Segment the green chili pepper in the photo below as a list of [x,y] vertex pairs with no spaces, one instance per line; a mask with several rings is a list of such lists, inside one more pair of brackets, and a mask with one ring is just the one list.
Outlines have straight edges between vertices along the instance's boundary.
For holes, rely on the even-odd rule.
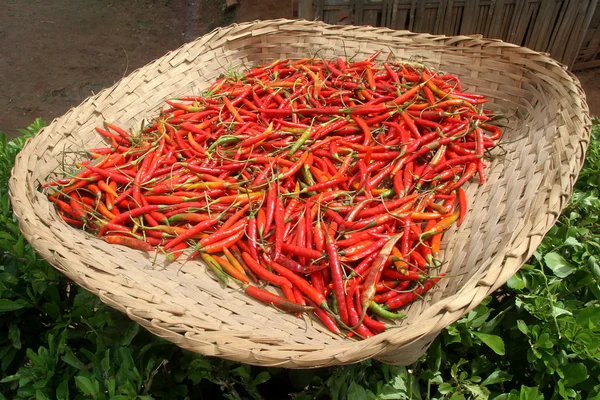
[[375,314],[384,318],[396,320],[394,319],[402,319],[406,317],[406,313],[394,313],[387,310],[382,307],[376,303],[375,302],[371,302],[369,306],[369,309],[375,313]]
[[218,145],[229,143],[233,143],[238,141],[241,140],[241,136],[229,135],[230,136],[226,135],[220,137],[209,147],[207,151],[210,152],[214,150]]
[[213,257],[206,253],[201,253],[201,256],[208,266],[215,274],[221,281],[227,285],[229,284],[229,279],[228,277],[223,271],[218,263]]
[[290,156],[294,154],[307,140],[309,138],[313,128],[309,128],[304,131],[300,137],[292,147],[289,151],[288,154]]

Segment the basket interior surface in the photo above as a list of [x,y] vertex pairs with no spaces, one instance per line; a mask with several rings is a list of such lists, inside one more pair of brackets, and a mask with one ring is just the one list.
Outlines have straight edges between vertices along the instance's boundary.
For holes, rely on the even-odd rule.
[[[533,252],[567,200],[583,159],[589,135],[589,117],[579,84],[560,65],[535,52],[501,42],[467,37],[452,38],[363,27],[338,27],[312,22],[279,20],[243,24],[217,30],[153,62],[59,118],[29,143],[18,160],[11,186],[14,206],[28,240],[45,258],[79,284],[96,294],[105,302],[122,311],[154,333],[191,350],[254,364],[311,367],[354,362],[374,356],[383,361],[408,364],[421,355],[441,329],[461,317],[507,280]],[[429,67],[458,75],[464,88],[489,97],[486,107],[505,115],[503,145],[488,154],[488,182],[480,187],[476,180],[465,188],[471,208],[465,223],[444,235],[442,258],[444,271],[452,278],[442,280],[439,287],[408,309],[408,317],[398,323],[400,327],[361,342],[332,335],[318,322],[307,317],[300,319],[254,301],[238,290],[222,287],[200,261],[166,263],[164,259],[104,242],[63,223],[38,186],[81,155],[82,149],[106,145],[93,129],[107,120],[125,128],[136,128],[158,113],[167,97],[199,93],[221,75],[280,59],[355,57],[361,59],[381,50],[378,61],[385,61],[390,54],[397,60],[422,63]]]

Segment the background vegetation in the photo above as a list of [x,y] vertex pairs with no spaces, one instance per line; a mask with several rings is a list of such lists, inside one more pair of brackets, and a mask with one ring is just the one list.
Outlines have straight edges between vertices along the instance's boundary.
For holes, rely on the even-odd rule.
[[0,133],[0,399],[113,399],[214,399],[222,396],[229,399],[289,398],[294,399],[487,399],[530,400],[553,399],[600,399],[600,222],[600,125],[595,126],[586,162],[569,205],[529,262],[500,289],[474,310],[444,331],[423,358],[410,367],[392,366],[372,361],[350,366],[298,371],[273,368],[260,368],[192,354],[153,336],[64,277],[33,251],[20,232],[9,201],[7,183],[15,157],[27,139],[45,125],[39,118],[11,142]]

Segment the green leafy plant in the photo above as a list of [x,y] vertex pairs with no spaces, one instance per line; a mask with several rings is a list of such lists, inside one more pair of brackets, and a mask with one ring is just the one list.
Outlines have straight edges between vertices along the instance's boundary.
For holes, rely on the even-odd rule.
[[600,125],[595,125],[585,166],[581,173],[572,198],[555,227],[551,229],[534,255],[502,288],[440,334],[425,356],[409,367],[393,366],[373,361],[342,367],[293,371],[275,368],[260,368],[192,354],[149,334],[122,314],[101,303],[98,298],[73,284],[33,251],[20,232],[8,198],[7,182],[15,157],[26,141],[45,124],[38,119],[11,142],[0,133],[0,399],[178,399],[219,398],[238,399],[289,398],[298,400],[319,399],[496,399],[501,400],[600,399],[600,223]]

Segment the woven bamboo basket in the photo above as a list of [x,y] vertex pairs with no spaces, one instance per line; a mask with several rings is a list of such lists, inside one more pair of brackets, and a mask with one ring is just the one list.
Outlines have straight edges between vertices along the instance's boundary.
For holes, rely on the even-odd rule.
[[[156,60],[67,112],[30,140],[17,159],[10,185],[13,207],[26,238],[39,253],[71,279],[158,336],[191,351],[256,365],[307,368],[353,363],[370,358],[390,363],[408,365],[422,355],[441,330],[461,317],[508,280],[532,254],[567,202],[583,161],[589,138],[591,124],[585,97],[577,80],[559,63],[535,51],[498,41],[466,36],[448,37],[369,27],[327,25],[321,22],[282,20],[252,22],[220,28]],[[166,97],[199,92],[223,73],[278,59],[312,57],[367,56],[381,49],[380,61],[392,53],[398,59],[420,62],[443,71],[457,74],[466,88],[490,97],[489,107],[510,117],[502,148],[493,151],[489,164],[489,182],[480,187],[475,183],[466,188],[471,210],[465,224],[445,234],[442,257],[446,274],[453,276],[408,309],[408,317],[395,328],[363,342],[336,336],[308,316],[300,319],[254,301],[239,290],[222,287],[200,261],[168,263],[151,255],[107,243],[64,223],[39,187],[74,151],[101,145],[104,141],[93,130],[107,119],[124,127],[139,127],[144,118],[155,115]]]

